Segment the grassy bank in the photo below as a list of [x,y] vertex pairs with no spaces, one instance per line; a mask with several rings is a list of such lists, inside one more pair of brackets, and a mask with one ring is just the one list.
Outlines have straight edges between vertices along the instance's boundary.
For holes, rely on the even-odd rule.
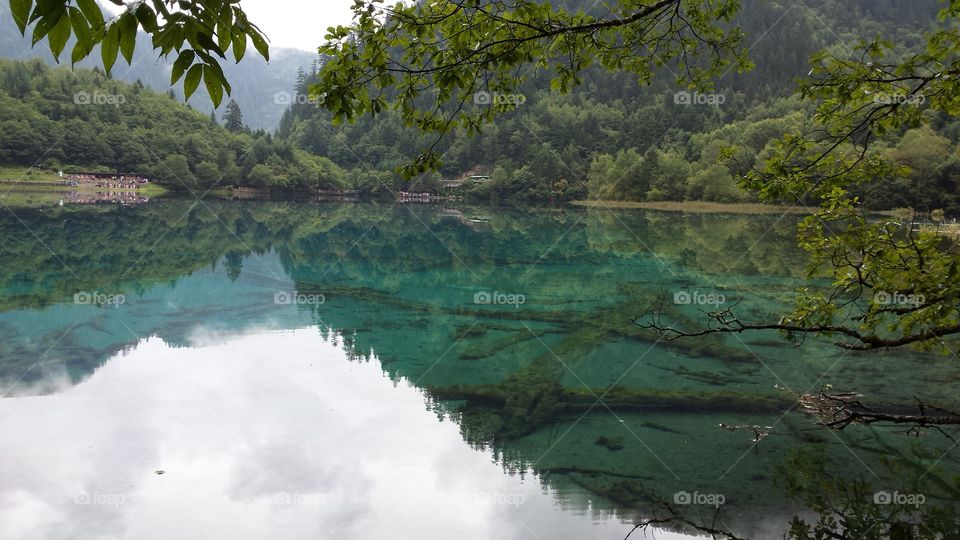
[[38,175],[32,180],[6,180],[5,176],[0,178],[0,205],[7,207],[36,207],[56,205],[65,202],[69,204],[74,203],[77,197],[84,199],[95,198],[109,192],[113,198],[122,193],[125,198],[134,197],[139,198],[146,197],[152,199],[169,192],[164,187],[154,184],[147,184],[137,189],[123,188],[106,189],[88,185],[70,186],[61,184],[58,176],[56,182]]
[[135,192],[144,196],[153,197],[166,193],[168,190],[154,183],[145,184],[137,188],[102,188],[82,182],[75,186],[65,185],[66,180],[55,171],[44,169],[20,166],[0,165],[0,193],[27,192],[37,193],[42,192],[52,192],[57,193],[70,191],[85,192],[100,192],[104,191],[119,192]]
[[28,182],[32,183],[37,182],[41,183],[46,182],[62,182],[62,180],[55,171],[19,166],[10,166],[0,165],[0,182],[4,183],[13,182],[19,183],[22,182]]
[[582,200],[572,202],[573,205],[592,208],[643,209],[698,213],[726,213],[749,214],[782,214],[786,213],[805,214],[815,212],[816,208],[811,207],[774,205],[754,203],[721,203],[698,201],[668,201],[654,202]]

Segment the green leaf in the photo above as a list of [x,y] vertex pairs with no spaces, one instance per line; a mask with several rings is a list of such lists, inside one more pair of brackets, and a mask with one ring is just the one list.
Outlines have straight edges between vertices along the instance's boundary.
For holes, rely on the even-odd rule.
[[132,63],[133,55],[135,48],[138,24],[134,14],[126,13],[121,16],[119,23],[120,25],[120,50],[129,65]]
[[[69,13],[70,22],[77,40],[77,45],[82,45],[85,47],[92,48],[93,40],[93,35],[87,22],[87,21],[82,12],[75,8],[71,8],[68,13]],[[75,46],[73,50],[77,50]]]
[[223,59],[224,55],[219,46],[212,40],[211,36],[203,32],[198,32],[196,36],[198,44],[208,51],[213,52]]
[[80,9],[92,28],[97,29],[102,28],[105,24],[102,12],[95,0],[76,0],[76,4]]
[[225,52],[230,45],[233,31],[233,16],[232,7],[229,2],[224,2],[219,14],[216,29],[217,40],[218,46],[221,51]]
[[255,31],[250,32],[250,37],[253,42],[254,46],[264,59],[269,61],[269,47],[267,43],[264,39],[262,35]]
[[182,51],[173,65],[171,77],[171,84],[176,83],[181,77],[186,70],[193,62],[196,55],[192,50]]
[[56,24],[49,33],[48,38],[49,47],[56,61],[59,63],[59,57],[63,50],[71,34],[71,24],[69,16],[61,16]]
[[105,71],[109,74],[116,60],[119,49],[120,35],[118,24],[110,24],[107,28],[103,39],[101,42],[101,55],[103,64]]
[[142,3],[135,12],[136,18],[139,21],[145,32],[152,34],[156,32],[158,28],[157,20],[157,16],[153,11],[146,3]]
[[32,0],[10,0],[10,6],[14,21],[15,21],[21,33],[24,35],[32,5]]
[[66,14],[64,9],[50,13],[44,13],[34,28],[32,43],[35,45],[52,31],[52,30]]
[[234,58],[238,62],[243,58],[247,44],[247,36],[242,32],[236,32],[232,37],[232,42]]
[[203,67],[205,71],[211,71],[214,77],[220,81],[222,86],[226,89],[227,94],[231,93],[232,89],[228,81],[219,64],[215,60],[208,56],[207,65]]
[[199,84],[202,73],[202,65],[196,64],[191,67],[187,72],[184,83],[184,92],[185,100],[189,98],[195,91]]
[[208,66],[204,66],[203,70],[204,82],[209,95],[215,107],[218,107],[221,102],[222,102],[223,94],[222,78],[216,72]]
[[78,62],[83,59],[89,55],[92,49],[86,46],[78,40],[74,46],[71,52],[71,64],[74,65]]

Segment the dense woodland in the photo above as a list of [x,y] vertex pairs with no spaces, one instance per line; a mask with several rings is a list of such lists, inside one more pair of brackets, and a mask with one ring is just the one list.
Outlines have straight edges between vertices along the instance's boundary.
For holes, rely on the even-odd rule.
[[[541,202],[576,199],[749,201],[753,196],[736,186],[737,169],[753,165],[772,141],[790,131],[804,128],[813,109],[792,94],[797,78],[807,73],[809,57],[820,48],[841,48],[881,32],[899,45],[915,47],[940,5],[936,0],[885,2],[821,0],[790,7],[776,2],[748,1],[737,21],[758,45],[749,52],[756,67],[750,73],[725,75],[718,81],[713,103],[683,103],[668,65],[650,87],[640,87],[631,75],[590,68],[581,77],[583,84],[566,94],[549,90],[549,73],[537,73],[521,87],[522,103],[473,138],[452,132],[437,143],[443,154],[441,171],[405,181],[396,170],[436,139],[405,125],[393,110],[347,125],[333,125],[330,114],[309,96],[317,67],[303,69],[290,90],[297,95],[275,133],[251,132],[243,126],[241,110],[233,104],[224,116],[203,114],[176,103],[173,95],[155,94],[138,83],[127,85],[109,79],[97,71],[52,69],[39,62],[0,62],[0,130],[0,164],[70,167],[145,172],[169,187],[196,189],[220,184],[279,189],[352,189],[375,194],[403,189],[441,191],[440,179],[480,173],[492,175],[493,182],[463,188],[473,200]],[[907,178],[880,180],[861,200],[876,210],[904,207],[960,213],[959,122],[945,117],[934,119],[933,128],[904,129],[888,135],[875,146],[912,171]],[[116,106],[91,106],[73,103],[76,92],[124,96],[125,102]]]
[[[580,76],[584,83],[566,95],[550,90],[548,71],[534,74],[520,90],[525,101],[474,137],[448,136],[438,144],[443,155],[440,176],[448,178],[475,172],[491,174],[494,181],[473,190],[482,199],[539,201],[551,199],[696,200],[731,202],[750,200],[752,196],[736,186],[733,164],[718,159],[723,148],[733,147],[740,166],[751,166],[772,140],[804,126],[813,109],[793,95],[797,79],[807,74],[811,55],[823,48],[843,48],[881,32],[896,44],[915,48],[941,6],[936,0],[913,2],[887,0],[882,2],[822,0],[798,4],[748,0],[738,17],[751,43],[756,42],[749,54],[756,67],[746,74],[728,73],[716,83],[722,104],[677,104],[675,74],[666,67],[651,87],[639,87],[634,76],[592,67]],[[398,188],[400,179],[384,175],[436,140],[402,125],[399,114],[390,110],[373,119],[363,118],[353,125],[333,126],[327,111],[308,102],[312,73],[303,73],[295,87],[301,103],[292,107],[281,121],[279,134],[311,152],[325,155],[344,168],[367,170],[365,189]],[[958,123],[942,118],[935,123],[935,133],[925,129],[892,133],[880,144],[901,163],[914,169],[908,181],[890,181],[863,199],[874,208],[914,207],[960,209],[951,194],[957,192],[956,150]],[[436,187],[435,176],[419,179],[419,184]]]
[[38,60],[26,62],[0,61],[0,132],[3,136],[0,152],[0,163],[8,165],[38,165],[56,170],[98,170],[146,174],[172,189],[204,189],[215,185],[315,189],[343,185],[343,172],[326,158],[312,155],[266,132],[251,133],[242,125],[242,116],[227,114],[221,119],[195,111],[179,103],[170,95],[150,91],[141,84],[129,84],[107,79],[100,71],[53,69]]

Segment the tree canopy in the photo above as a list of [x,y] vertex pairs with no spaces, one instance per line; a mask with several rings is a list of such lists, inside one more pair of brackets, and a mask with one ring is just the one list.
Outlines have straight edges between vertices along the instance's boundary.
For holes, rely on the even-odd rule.
[[728,69],[744,70],[750,66],[742,47],[742,31],[729,23],[739,8],[739,1],[661,0],[657,1],[623,0],[610,5],[610,12],[595,13],[527,0],[514,2],[430,1],[384,7],[379,0],[354,3],[354,24],[329,29],[320,51],[330,59],[323,65],[313,91],[337,121],[352,120],[361,114],[377,114],[391,108],[400,112],[405,123],[439,137],[405,169],[409,176],[435,168],[440,162],[433,146],[446,134],[458,128],[473,134],[496,115],[517,107],[523,97],[516,94],[519,85],[536,70],[552,71],[550,87],[563,92],[582,82],[579,75],[591,65],[633,73],[641,84],[649,82],[655,73],[669,67],[675,73],[676,83],[695,89],[711,89],[713,78]]
[[128,63],[132,62],[138,32],[142,31],[151,37],[153,47],[163,56],[176,55],[171,76],[171,85],[184,78],[184,92],[187,98],[196,90],[202,80],[215,106],[219,105],[225,92],[229,94],[231,89],[219,62],[227,60],[228,50],[237,63],[244,57],[249,40],[264,58],[269,58],[269,49],[265,36],[248,18],[237,2],[218,0],[151,0],[126,3],[122,0],[109,0],[114,5],[124,7],[124,11],[113,17],[106,16],[95,0],[10,0],[12,16],[22,34],[29,32],[34,45],[45,39],[54,58],[59,59],[70,39],[74,39],[69,61],[74,64],[90,55],[99,46],[103,66],[109,75],[119,53]]

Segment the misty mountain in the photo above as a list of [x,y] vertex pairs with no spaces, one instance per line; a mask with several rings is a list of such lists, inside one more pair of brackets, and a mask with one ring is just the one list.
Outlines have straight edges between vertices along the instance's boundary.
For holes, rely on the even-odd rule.
[[[269,64],[251,49],[239,64],[229,61],[222,62],[223,69],[234,90],[231,96],[241,107],[245,124],[254,129],[275,130],[288,104],[287,99],[296,82],[298,69],[308,69],[316,57],[314,53],[293,49],[271,47]],[[129,82],[140,81],[152,89],[163,92],[173,88],[177,96],[182,97],[182,84],[172,87],[169,83],[174,56],[168,59],[161,58],[154,50],[148,37],[140,34],[133,61],[130,66],[119,56],[112,74],[117,79]],[[56,65],[45,41],[32,48],[29,37],[21,36],[12,18],[8,3],[4,0],[0,5],[0,58],[19,60],[39,58],[52,65]],[[187,103],[195,109],[209,114],[214,106],[204,90],[200,88]],[[77,68],[93,68],[100,65],[99,47],[90,56],[77,64]],[[72,47],[72,38],[61,57],[60,65],[70,66],[69,53]],[[221,120],[228,99],[224,99],[216,113]]]

